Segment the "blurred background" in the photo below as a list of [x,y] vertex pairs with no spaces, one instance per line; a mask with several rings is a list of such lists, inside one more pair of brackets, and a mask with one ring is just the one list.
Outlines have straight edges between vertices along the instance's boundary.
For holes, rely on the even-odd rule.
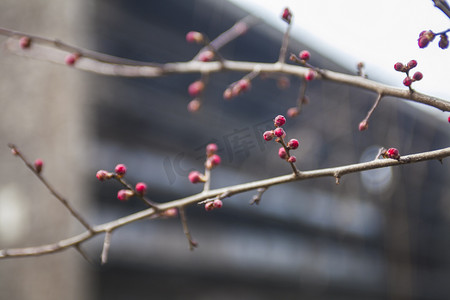
[[[108,264],[99,266],[103,237],[94,238],[82,246],[94,263],[88,263],[73,249],[47,256],[0,260],[0,299],[7,299],[212,299],[446,299],[449,292],[450,209],[448,161],[432,161],[398,168],[388,168],[344,176],[338,186],[332,177],[271,187],[264,195],[259,206],[248,204],[255,192],[240,194],[224,200],[224,208],[206,213],[202,205],[187,208],[188,223],[199,248],[191,253],[178,219],[144,220],[117,230],[113,233]],[[203,168],[204,148],[211,141],[218,144],[223,165],[213,170],[212,188],[241,183],[290,173],[291,168],[277,157],[277,144],[262,141],[262,132],[273,127],[272,119],[296,104],[301,79],[262,75],[254,80],[250,91],[230,101],[223,100],[222,94],[227,86],[246,74],[226,73],[210,75],[201,109],[194,114],[187,111],[189,84],[199,78],[198,74],[175,75],[154,79],[113,78],[72,70],[68,67],[15,56],[2,49],[0,61],[0,162],[0,249],[47,244],[79,233],[84,230],[8,149],[7,143],[15,143],[30,160],[44,159],[44,176],[93,224],[100,224],[145,208],[137,199],[122,203],[115,198],[119,185],[114,182],[98,182],[94,175],[98,169],[112,170],[117,163],[127,164],[129,182],[145,181],[148,185],[150,198],[157,202],[169,201],[199,192],[202,187],[188,183],[189,171]],[[199,51],[199,46],[186,43],[185,34],[193,29],[203,32],[212,39],[253,11],[226,1],[199,0],[133,1],[116,0],[76,1],[43,1],[5,0],[0,3],[0,26],[61,40],[82,47],[136,60],[159,62],[188,61]],[[381,146],[399,148],[401,155],[447,147],[449,136],[447,116],[426,114],[405,102],[385,97],[371,118],[369,130],[359,133],[358,126],[376,99],[376,94],[329,82],[311,81],[306,92],[310,102],[296,119],[288,119],[285,128],[289,138],[299,138],[300,147],[295,154],[301,171],[372,160]],[[277,61],[285,24],[278,8],[272,10],[272,20],[258,13],[267,23],[260,21],[244,35],[223,48],[220,53],[227,59],[267,62]],[[356,59],[342,54],[341,59],[324,51],[325,46],[306,33],[304,38],[293,31],[288,53],[308,49],[312,53],[312,65],[356,75]],[[379,70],[371,77],[372,60],[366,70],[368,77],[397,85],[403,78],[380,77]],[[343,6],[333,14],[347,16],[348,7]],[[403,28],[391,28],[391,34],[401,36]],[[367,23],[367,30],[379,24]]]

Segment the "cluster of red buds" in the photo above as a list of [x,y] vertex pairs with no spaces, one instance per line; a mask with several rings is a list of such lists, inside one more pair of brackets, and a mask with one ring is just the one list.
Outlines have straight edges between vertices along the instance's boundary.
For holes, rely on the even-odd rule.
[[294,150],[299,147],[299,143],[297,139],[292,139],[286,144],[284,140],[286,133],[282,127],[286,123],[286,119],[283,115],[278,115],[274,120],[274,126],[277,127],[273,130],[263,132],[263,137],[265,141],[270,141],[275,138],[275,141],[283,145],[279,149],[278,154],[280,158],[292,164],[296,162],[296,158],[294,155],[290,155],[290,150]]
[[189,102],[187,107],[189,112],[194,112],[198,111],[201,106],[201,103],[200,98],[205,88],[205,84],[202,80],[198,80],[191,83],[188,88],[188,92],[190,96],[194,98],[194,99]]
[[216,208],[220,208],[224,205],[223,204],[222,200],[218,199],[217,199],[210,201],[206,203],[205,204],[205,209],[206,211],[210,211]]
[[399,152],[398,149],[394,148],[390,148],[386,150],[387,149],[383,149],[385,148],[381,149],[380,154],[383,158],[387,158],[399,160],[400,158]]
[[[67,54],[64,61],[66,65],[71,66],[75,65],[75,64],[79,59],[81,56],[81,54],[79,53],[70,53],[68,54]],[[21,49],[27,49],[31,47],[32,41],[30,37],[26,36],[22,36],[19,40],[19,45]]]
[[394,66],[395,71],[406,73],[406,76],[404,80],[403,79],[403,84],[408,87],[410,87],[413,82],[421,80],[423,78],[423,74],[420,72],[415,72],[412,77],[409,75],[409,71],[417,66],[417,61],[415,60],[410,60],[405,66],[402,62],[397,62]]
[[448,36],[447,36],[446,32],[450,30],[448,30],[440,33],[434,33],[433,31],[429,30],[423,30],[419,35],[418,42],[419,48],[423,48],[427,47],[429,43],[433,41],[436,36],[439,35],[440,39],[438,45],[441,49],[445,49],[448,48],[449,44]]
[[[207,172],[207,175],[203,174],[198,171],[191,171],[188,176],[190,182],[195,184],[198,183],[203,183],[207,182],[210,178],[209,177],[209,171],[213,168],[217,166],[221,163],[221,157],[217,154],[218,148],[217,144],[211,143],[206,146],[206,155],[205,168]],[[220,199],[215,199],[205,203],[205,210],[209,211],[215,208],[221,208],[223,204]]]
[[[119,190],[117,194],[117,198],[122,201],[125,201],[135,195],[139,195],[142,196],[146,193],[147,189],[147,185],[142,182],[138,182],[135,186],[134,190],[130,189],[123,189]],[[114,178],[119,179],[125,176],[127,169],[124,164],[118,164],[115,168],[114,172],[110,172],[103,170],[97,171],[96,176],[99,181],[103,181]]]
[[[206,152],[207,158],[205,164],[205,169],[210,170],[221,163],[221,157],[217,154],[216,153],[218,149],[218,148],[217,144],[213,143],[211,143],[206,146]],[[188,176],[189,179],[191,183],[198,183],[205,182],[209,179],[205,175],[197,171],[191,171]]]
[[224,91],[223,95],[224,99],[228,100],[233,98],[236,97],[244,92],[249,90],[251,87],[251,81],[247,78],[243,78],[238,81],[237,81],[232,84]]
[[[195,31],[191,31],[186,34],[186,41],[190,43],[194,43],[203,45],[205,46],[209,44],[209,42],[205,35],[199,32]],[[198,60],[205,62],[211,61],[214,59],[215,55],[213,51],[209,50],[203,50],[198,56]]]
[[290,60],[298,63],[309,68],[307,71],[304,76],[305,80],[310,81],[314,80],[317,74],[315,70],[314,71],[314,67],[309,64],[308,61],[311,57],[310,51],[306,50],[302,50],[297,57],[295,54],[291,54],[290,59]]

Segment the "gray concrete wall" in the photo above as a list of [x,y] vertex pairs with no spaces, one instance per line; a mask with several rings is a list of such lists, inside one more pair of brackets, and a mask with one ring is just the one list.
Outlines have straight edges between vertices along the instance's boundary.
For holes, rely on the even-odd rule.
[[[8,142],[16,144],[32,162],[36,157],[44,160],[44,174],[58,191],[71,201],[78,210],[87,211],[90,192],[86,186],[86,175],[83,166],[87,153],[86,142],[89,136],[89,125],[87,121],[84,102],[84,83],[79,73],[66,67],[16,56],[11,54],[3,47],[0,53],[0,160],[1,167],[0,178],[0,248],[32,246],[53,242],[84,230],[32,174],[17,157],[13,157],[7,146]],[[0,260],[0,299],[22,300],[59,299],[89,299],[88,263],[72,249],[58,254],[38,257]],[[55,0],[2,0],[0,4],[0,26],[33,34],[57,38],[73,43],[83,36],[83,29],[77,24],[87,25],[86,17],[83,13],[83,1]],[[0,37],[1,42],[5,41],[5,37]]]

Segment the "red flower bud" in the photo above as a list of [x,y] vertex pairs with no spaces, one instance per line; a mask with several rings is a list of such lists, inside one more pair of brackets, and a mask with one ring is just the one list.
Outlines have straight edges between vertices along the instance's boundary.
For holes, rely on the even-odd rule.
[[280,127],[284,125],[286,122],[286,118],[282,115],[278,115],[274,120],[274,124],[276,127]]
[[410,60],[407,65],[408,69],[411,69],[417,66],[417,61],[415,60]]
[[291,149],[294,150],[298,148],[299,147],[299,143],[297,139],[292,139],[288,142],[287,146]]
[[147,185],[145,183],[141,182],[140,182],[136,184],[135,189],[138,194],[143,195],[145,194],[147,189]]
[[218,147],[217,144],[213,143],[211,143],[206,146],[206,154],[209,156],[217,152],[218,151]]
[[292,107],[287,110],[287,116],[291,118],[298,116],[299,114],[300,113],[298,108],[296,107]]
[[203,43],[204,37],[203,39],[203,35],[199,32],[195,31],[191,31],[186,34],[186,38],[187,42],[194,43],[199,43],[197,44]]
[[206,211],[210,211],[214,209],[214,205],[213,202],[207,202],[205,205],[205,209]]
[[292,155],[292,156],[289,157],[288,162],[291,163],[295,163],[296,161],[296,157]]
[[418,81],[422,79],[423,78],[423,74],[420,72],[415,72],[413,76],[413,79],[416,81]]
[[190,84],[188,88],[188,93],[189,93],[191,97],[196,97],[202,93],[205,87],[205,85],[202,81],[198,80]]
[[265,131],[263,135],[264,139],[264,140],[269,141],[273,139],[274,135],[273,131]]
[[197,99],[195,99],[193,100],[188,103],[187,110],[192,113],[196,112],[200,109],[201,105],[201,102]]
[[278,154],[281,159],[286,159],[287,157],[287,153],[285,149],[283,148],[285,147],[281,147],[280,149],[279,147],[279,151]]
[[283,11],[282,15],[282,19],[288,23],[289,24],[291,23],[292,15],[292,14],[289,9],[290,8],[285,8]]
[[214,54],[213,52],[209,50],[204,50],[206,51],[203,51],[199,54],[198,59],[203,62],[208,62],[214,59]]
[[213,204],[214,208],[221,208],[223,206],[223,202],[219,199],[217,199],[213,201]]
[[116,175],[118,175],[120,177],[124,176],[127,170],[126,166],[123,164],[118,164],[117,166],[116,164],[115,171]]
[[25,49],[30,47],[31,45],[31,39],[29,37],[25,36],[24,36],[19,39],[19,44],[22,49]]
[[215,154],[213,154],[207,159],[206,163],[206,167],[209,169],[213,168],[213,167],[217,166],[221,163],[221,159],[219,155]]
[[401,62],[397,62],[394,66],[394,68],[396,71],[403,72],[405,71],[405,67],[404,66]]
[[192,184],[193,183],[205,182],[206,180],[204,176],[204,175],[197,171],[193,171],[191,172],[190,172],[188,177]]
[[363,131],[367,129],[368,127],[368,122],[365,120],[364,120],[360,122],[359,125],[359,131]]
[[133,191],[132,191],[128,189],[123,189],[118,191],[117,198],[122,201],[126,201],[127,200],[134,195]]
[[78,53],[71,53],[66,56],[65,61],[66,65],[71,66],[72,66],[76,63],[80,56]]
[[310,59],[310,52],[306,50],[304,50],[299,53],[299,58],[302,60],[306,61]]
[[307,81],[311,81],[315,78],[316,74],[314,70],[312,69],[308,69],[308,70],[304,76],[304,77]]
[[391,148],[387,150],[386,154],[388,158],[397,159],[401,158],[400,157],[399,152],[396,148]]
[[96,174],[96,178],[100,181],[105,181],[103,180],[109,179],[111,178],[113,174],[104,170],[99,170]]
[[34,166],[36,173],[39,173],[37,174],[41,173],[43,166],[43,161],[40,159],[36,159],[34,162]]
[[274,135],[280,138],[281,137],[285,137],[286,134],[284,130],[280,127],[277,128],[273,131]]
[[409,87],[412,83],[412,79],[410,77],[406,77],[403,81],[403,83],[404,85]]

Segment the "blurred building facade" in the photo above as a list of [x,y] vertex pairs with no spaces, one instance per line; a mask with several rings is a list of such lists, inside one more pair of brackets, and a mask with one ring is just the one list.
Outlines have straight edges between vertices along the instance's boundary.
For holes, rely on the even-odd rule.
[[[95,264],[91,265],[73,250],[42,257],[0,261],[0,298],[19,299],[139,299],[146,297],[167,299],[444,299],[450,290],[445,281],[449,274],[448,194],[450,174],[447,161],[431,162],[344,176],[338,186],[331,177],[269,188],[258,206],[248,204],[254,193],[241,194],[226,200],[222,209],[206,213],[201,206],[187,208],[188,223],[199,248],[190,253],[179,220],[144,220],[116,231],[113,235],[108,265],[99,267],[102,238],[97,238],[83,245]],[[278,160],[276,144],[262,141],[261,133],[272,126],[272,118],[295,105],[301,80],[291,77],[289,87],[280,90],[276,78],[261,76],[254,80],[250,91],[231,101],[223,101],[222,94],[227,85],[245,75],[232,73],[210,75],[201,110],[194,114],[187,112],[189,84],[199,78],[199,74],[177,75],[154,79],[131,79],[104,77],[4,54],[2,78],[2,124],[1,139],[5,146],[0,157],[8,171],[1,175],[0,196],[1,248],[38,245],[52,242],[83,230],[7,150],[6,143],[15,142],[30,158],[35,155],[44,158],[46,175],[92,223],[99,224],[144,208],[137,200],[119,204],[115,196],[119,186],[111,182],[99,183],[94,176],[98,169],[113,169],[118,162],[128,165],[130,182],[145,181],[149,187],[149,196],[156,202],[168,201],[199,192],[201,187],[190,184],[186,175],[193,169],[202,169],[205,144],[216,142],[224,163],[213,171],[212,188],[289,173],[290,167]],[[3,25],[35,34],[58,37],[65,41],[110,54],[137,60],[158,62],[187,61],[198,52],[198,46],[185,43],[186,31],[199,30],[214,38],[247,14],[227,2],[202,0],[190,1],[115,1],[98,0],[89,3],[41,2],[32,7],[26,2],[1,3]],[[368,131],[360,133],[357,126],[375,100],[374,94],[328,82],[312,81],[306,90],[310,100],[298,118],[288,120],[286,127],[289,138],[298,138],[301,145],[296,154],[301,171],[372,160],[380,146],[395,146],[403,153],[414,153],[446,146],[449,135],[438,121],[401,102],[386,98],[375,112]],[[282,34],[262,22],[220,51],[225,58],[273,63],[278,57]],[[288,52],[311,49],[313,65],[343,72],[356,73],[328,60],[300,41],[292,41]]]

